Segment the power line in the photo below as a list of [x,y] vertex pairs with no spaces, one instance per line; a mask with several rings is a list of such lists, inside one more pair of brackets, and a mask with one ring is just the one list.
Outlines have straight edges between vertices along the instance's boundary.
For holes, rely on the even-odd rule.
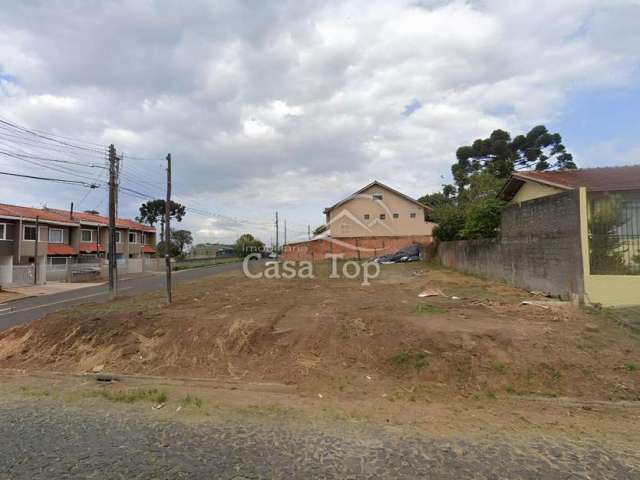
[[60,183],[76,185],[93,188],[99,188],[99,185],[91,184],[85,182],[73,180],[34,176],[30,175],[20,174],[9,172],[0,171],[0,175],[4,175],[16,177],[26,178],[39,180],[46,181],[50,181]]
[[26,159],[39,160],[57,163],[67,164],[89,168],[98,168],[106,170],[109,168],[105,166],[92,163],[85,164],[78,162],[71,161],[38,156],[34,155],[16,153],[3,150],[0,150],[0,154],[18,159]]

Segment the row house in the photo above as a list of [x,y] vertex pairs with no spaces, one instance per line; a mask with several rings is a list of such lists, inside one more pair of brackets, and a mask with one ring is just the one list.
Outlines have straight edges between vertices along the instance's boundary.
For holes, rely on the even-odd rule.
[[[91,213],[79,212],[48,208],[41,209],[4,204],[0,204],[0,285],[12,283],[12,266],[32,265],[37,258],[39,265],[99,261],[107,258],[109,241],[107,217]],[[126,263],[129,259],[149,257],[155,254],[156,236],[155,228],[127,219],[116,219],[116,252],[118,264]]]

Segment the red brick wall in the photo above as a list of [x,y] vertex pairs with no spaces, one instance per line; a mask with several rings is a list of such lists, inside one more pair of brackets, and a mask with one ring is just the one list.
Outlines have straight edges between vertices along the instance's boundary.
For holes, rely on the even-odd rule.
[[343,254],[345,259],[363,259],[372,258],[382,255],[393,253],[400,249],[416,243],[426,247],[434,241],[431,235],[427,236],[400,236],[378,237],[350,237],[335,239],[318,239],[284,246],[281,258],[286,261],[324,261],[327,254]]

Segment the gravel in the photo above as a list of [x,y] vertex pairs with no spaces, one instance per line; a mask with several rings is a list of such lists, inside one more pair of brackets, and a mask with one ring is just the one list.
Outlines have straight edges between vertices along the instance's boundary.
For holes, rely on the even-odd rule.
[[493,438],[472,441],[445,439],[395,429],[364,425],[317,426],[298,421],[237,415],[196,422],[186,422],[155,418],[153,413],[141,414],[142,410],[87,407],[44,401],[11,401],[0,403],[0,479],[181,479],[373,479],[579,479],[640,479],[640,458],[637,451],[609,447],[593,442],[574,442],[549,440],[523,441]]

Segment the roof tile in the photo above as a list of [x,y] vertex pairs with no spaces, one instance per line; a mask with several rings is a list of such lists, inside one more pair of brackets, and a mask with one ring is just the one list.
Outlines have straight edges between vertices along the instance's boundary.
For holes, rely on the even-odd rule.
[[553,171],[541,171],[517,172],[513,174],[513,178],[532,181],[542,183],[564,189],[575,189],[583,186],[592,191],[610,191],[631,190],[640,189],[640,165],[629,165],[631,166],[603,167],[571,170]]

